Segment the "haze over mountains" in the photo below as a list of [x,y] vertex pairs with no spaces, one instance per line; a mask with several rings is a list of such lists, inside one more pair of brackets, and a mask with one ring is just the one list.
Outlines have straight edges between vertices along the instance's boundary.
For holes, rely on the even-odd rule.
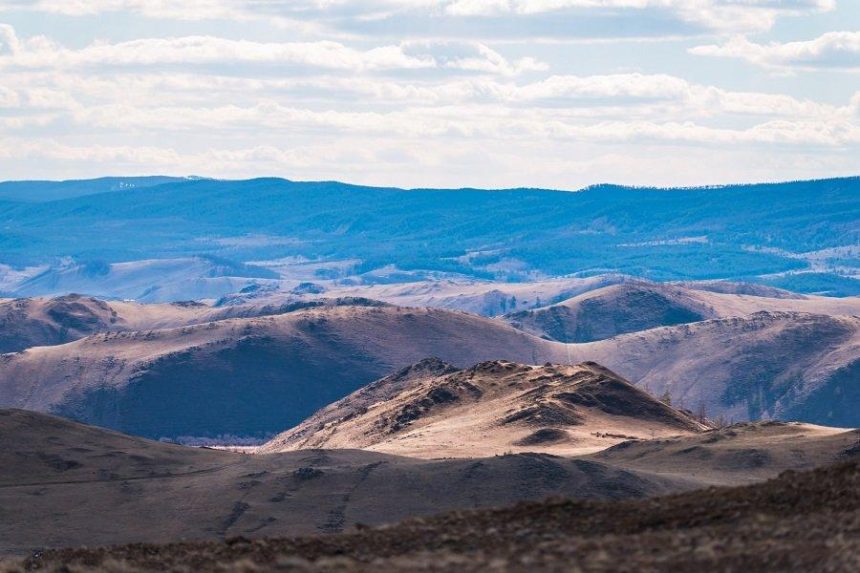
[[[860,178],[790,183],[669,190],[595,186],[576,193],[525,189],[500,191],[383,189],[332,183],[300,183],[270,178],[246,181],[188,180],[114,180],[55,184],[48,193],[43,183],[33,184],[33,196],[25,202],[25,183],[0,188],[0,263],[8,266],[0,283],[7,294],[63,294],[76,290],[85,294],[162,301],[215,297],[238,290],[235,282],[193,290],[193,281],[235,275],[252,285],[277,275],[294,285],[310,276],[320,280],[349,279],[361,282],[398,282],[441,274],[509,280],[535,279],[577,273],[587,275],[616,272],[658,280],[743,279],[810,292],[843,295],[860,293],[856,279],[860,212]],[[145,261],[182,259],[211,255],[234,262],[240,269],[191,270],[182,290],[163,285],[158,266],[132,288],[120,278],[123,273],[147,274]]]

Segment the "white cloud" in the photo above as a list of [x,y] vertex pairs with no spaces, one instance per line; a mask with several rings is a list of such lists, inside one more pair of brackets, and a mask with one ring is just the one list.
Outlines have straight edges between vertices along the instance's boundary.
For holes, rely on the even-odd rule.
[[27,10],[71,16],[85,16],[113,12],[136,12],[152,18],[178,19],[183,20],[228,19],[242,18],[247,16],[251,7],[255,2],[248,2],[229,0],[183,0],[179,2],[171,0],[0,0],[0,10]]
[[[620,34],[655,37],[768,30],[777,17],[808,15],[834,7],[824,0],[193,0],[186,2],[145,0],[0,0],[19,29],[0,23],[0,165],[7,177],[29,173],[73,176],[136,172],[195,173],[226,176],[274,174],[404,185],[537,185],[575,187],[569,176],[587,184],[624,175],[630,183],[708,183],[708,175],[737,180],[772,169],[770,179],[843,173],[860,147],[860,92],[841,84],[820,101],[796,95],[816,92],[793,85],[801,78],[777,78],[765,84],[752,74],[728,76],[720,65],[696,70],[694,82],[683,71],[698,61],[685,54],[686,42],[643,42],[628,46],[537,44],[541,39],[614,38]],[[694,54],[741,57],[771,69],[857,69],[854,32],[827,34],[811,42],[755,43],[743,36],[692,49]],[[57,42],[26,9],[50,12],[52,23],[74,22]],[[134,18],[135,26],[102,27],[102,22],[120,22]],[[289,34],[269,24],[299,26]],[[844,84],[853,76],[831,74]]]
[[20,49],[20,42],[13,27],[7,24],[0,23],[0,55],[16,54]]
[[709,146],[731,144],[765,144],[838,146],[860,144],[860,124],[838,110],[830,116],[791,118],[780,117],[753,122],[744,127],[717,127],[691,121],[625,118],[622,109],[605,119],[579,114],[559,113],[552,109],[513,109],[500,105],[464,105],[381,111],[321,111],[283,105],[270,101],[250,106],[186,107],[155,106],[144,109],[124,105],[100,106],[78,110],[71,116],[76,124],[88,128],[126,131],[151,130],[156,125],[160,131],[206,130],[212,133],[254,133],[256,137],[275,137],[282,132],[312,136],[322,131],[332,137],[347,137],[359,134],[393,139],[436,138],[487,140],[516,140],[522,138],[592,142],[626,143],[643,141],[684,142],[691,144]]
[[394,36],[404,33],[421,36],[450,37],[472,32],[482,37],[541,36],[558,38],[581,37],[658,36],[698,33],[702,31],[759,31],[769,29],[778,17],[803,15],[834,9],[835,0],[184,0],[180,2],[164,0],[0,0],[0,10],[35,10],[73,16],[82,16],[110,12],[135,12],[149,17],[185,20],[234,20],[263,19],[312,31],[329,30],[363,35]]
[[439,67],[444,69],[511,76],[530,71],[544,71],[548,69],[547,65],[532,58],[522,58],[514,61],[510,61],[496,51],[481,42],[463,42],[441,41],[432,42],[422,41],[405,42],[400,47],[406,54],[421,57],[429,58]]
[[30,68],[48,67],[55,68],[74,66],[114,66],[197,65],[206,64],[224,66],[235,64],[262,64],[288,66],[304,66],[346,70],[367,71],[389,69],[410,69],[436,67],[431,57],[408,57],[399,46],[385,46],[362,51],[332,41],[277,43],[267,43],[231,40],[209,36],[194,36],[177,38],[149,38],[113,44],[95,43],[78,50],[64,48],[43,37],[36,37],[20,44],[17,50],[0,58],[0,66]]
[[1,85],[0,86],[0,109],[7,108],[17,108],[20,104],[20,99],[16,91]]
[[831,10],[835,5],[835,0],[743,0],[739,1],[725,0],[454,0],[446,3],[445,12],[456,15],[478,16],[493,15],[503,13],[530,14],[556,11],[568,8],[597,8],[625,9],[668,8],[688,13],[698,13],[704,15],[714,11],[757,10],[791,12],[811,10]]
[[211,36],[195,36],[168,38],[147,38],[117,43],[96,42],[80,49],[68,49],[43,36],[37,36],[21,41],[10,26],[3,26],[0,31],[10,49],[0,53],[0,68],[66,68],[78,66],[216,66],[221,69],[242,64],[239,74],[248,74],[249,66],[302,67],[358,73],[397,70],[445,69],[488,74],[514,75],[528,71],[544,70],[547,66],[531,57],[511,61],[482,43],[472,41],[446,42],[415,41],[360,50],[334,41],[296,42],[260,42],[229,39]]
[[753,64],[769,68],[802,69],[806,70],[825,69],[860,71],[860,32],[827,32],[814,40],[783,43],[774,42],[766,44],[755,43],[742,36],[735,37],[720,45],[706,45],[694,47],[689,50],[694,55],[743,59]]
[[175,150],[156,147],[140,147],[109,145],[73,146],[66,145],[53,141],[40,141],[42,142],[0,139],[0,160],[25,160],[33,158],[41,160],[45,159],[61,161],[91,161],[103,163],[114,162],[124,162],[142,165],[177,165],[181,160],[180,156]]
[[[148,71],[91,73],[88,69],[56,71],[39,69],[14,71],[3,76],[7,86],[2,99],[20,108],[20,120],[4,124],[9,129],[24,129],[33,124],[67,129],[73,123],[75,132],[123,139],[144,132],[226,133],[232,138],[256,138],[266,133],[274,140],[282,133],[304,133],[315,138],[357,134],[396,138],[569,138],[584,141],[682,140],[701,145],[738,142],[829,145],[838,146],[853,142],[857,122],[857,97],[841,107],[779,94],[733,91],[691,82],[673,75],[632,73],[584,76],[558,75],[529,81],[517,80],[502,74],[473,76],[445,75],[399,80],[373,75],[355,76],[329,73],[248,77],[201,73]],[[852,129],[836,129],[840,124]]]

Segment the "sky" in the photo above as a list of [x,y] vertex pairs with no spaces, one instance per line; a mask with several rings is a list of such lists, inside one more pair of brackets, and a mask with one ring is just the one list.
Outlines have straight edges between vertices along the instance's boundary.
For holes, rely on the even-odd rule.
[[407,187],[535,187],[573,189],[604,182],[637,185],[683,186],[860,175],[860,0],[182,0],[0,0],[0,179],[57,179],[156,174],[239,178],[267,176]]

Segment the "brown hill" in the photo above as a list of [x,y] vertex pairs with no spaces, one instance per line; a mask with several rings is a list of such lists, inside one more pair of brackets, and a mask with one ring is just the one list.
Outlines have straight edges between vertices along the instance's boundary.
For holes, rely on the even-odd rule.
[[551,306],[507,314],[503,318],[514,326],[541,337],[562,342],[588,342],[607,339],[622,334],[642,331],[658,327],[685,324],[709,319],[748,316],[757,312],[800,312],[834,316],[847,315],[860,316],[860,297],[836,298],[784,294],[746,289],[730,283],[718,286],[712,284],[694,285],[663,284],[632,280],[627,282],[595,289]]
[[0,410],[0,433],[5,447],[0,451],[0,553],[26,553],[38,548],[186,539],[215,539],[233,535],[288,535],[338,532],[356,523],[380,524],[451,509],[491,506],[560,494],[585,498],[617,498],[640,497],[689,487],[684,480],[639,475],[597,462],[531,454],[474,460],[425,461],[356,450],[315,450],[273,455],[251,455],[170,445],[127,436],[41,414],[17,410]]
[[558,495],[580,499],[630,499],[688,490],[714,484],[739,484],[773,477],[787,469],[801,469],[857,455],[858,433],[780,424],[738,426],[724,430],[618,446],[602,454],[572,458],[532,453],[473,459],[423,460],[356,450],[310,450],[268,455],[245,455],[222,451],[182,447],[140,439],[31,412],[0,410],[0,512],[0,554],[28,554],[38,549],[143,542],[281,536],[344,531],[358,523],[378,525],[454,509],[489,507]]
[[139,435],[154,437],[241,435],[270,435],[298,423],[321,407],[386,374],[433,354],[460,366],[500,357],[526,362],[550,360],[558,348],[495,321],[461,313],[382,306],[324,306],[265,317],[222,320],[178,328],[98,334],[64,345],[32,348],[20,353],[0,355],[0,407],[14,407],[49,412]]
[[860,318],[852,316],[829,316],[799,313],[760,312],[744,317],[719,319],[622,335],[608,340],[569,346],[573,360],[593,360],[605,365],[655,396],[670,394],[674,403],[695,411],[704,408],[708,415],[736,421],[766,419],[799,420],[833,426],[860,427]]
[[718,293],[746,295],[758,297],[762,297],[782,299],[800,299],[821,298],[816,296],[810,296],[771,286],[753,283],[735,282],[724,280],[705,280],[701,281],[685,281],[673,283],[693,289],[708,291]]
[[562,342],[587,342],[609,338],[620,334],[650,329],[655,327],[689,323],[711,318],[716,315],[710,308],[689,294],[686,288],[637,282],[610,286],[591,291],[552,306],[509,314],[503,318],[514,326],[541,337]]
[[261,448],[261,453],[313,448],[356,448],[424,458],[457,457],[482,457],[510,452],[539,451],[568,455],[592,452],[626,440],[694,434],[707,428],[691,417],[656,400],[608,370],[596,364],[531,366],[502,361],[485,362],[463,370],[458,370],[438,360],[426,360],[372,384],[325,408],[298,426],[282,434]]
[[20,299],[0,301],[0,353],[15,352],[34,346],[61,344],[87,336],[95,332],[110,330],[116,328],[121,321],[116,312],[108,303],[92,298],[70,295],[53,299]]
[[468,312],[485,316],[499,316],[511,312],[538,308],[568,299],[585,292],[609,285],[632,281],[631,277],[615,274],[610,274],[583,278],[568,277],[526,282],[507,282],[460,279],[435,279],[404,283],[385,284],[331,285],[327,287],[326,296],[360,296],[380,300],[400,306],[440,308]]
[[849,573],[860,567],[860,462],[847,461],[810,472],[786,472],[767,482],[735,488],[713,488],[660,498],[615,502],[555,500],[524,503],[500,509],[455,512],[429,518],[409,520],[398,525],[332,536],[252,541],[236,537],[224,543],[176,543],[161,546],[137,545],[100,549],[74,549],[45,552],[6,567],[5,572],[77,570],[139,572],[170,571],[290,571],[311,572],[336,571],[431,571],[481,572],[491,570],[520,572],[593,571],[599,573],[734,571],[826,572]]
[[[319,307],[230,307],[222,310],[200,305],[130,305],[133,311],[110,302],[118,317],[114,329],[169,320],[202,321],[188,326],[101,333],[71,343],[0,356],[0,407],[19,407],[56,413],[140,435],[162,437],[231,435],[265,437],[298,423],[320,408],[374,380],[433,354],[461,367],[483,360],[505,359],[530,364],[596,361],[655,396],[670,394],[676,405],[695,411],[703,407],[709,417],[736,421],[774,418],[848,427],[860,426],[860,318],[791,312],[763,312],[630,333],[597,342],[566,345],[542,340],[494,320],[443,310],[402,309],[369,302],[328,301],[313,301]],[[269,315],[216,320],[218,313],[273,312]]]
[[196,325],[233,318],[249,318],[284,314],[304,309],[334,306],[384,306],[385,303],[355,297],[332,299],[322,298],[306,300],[290,295],[281,295],[276,302],[256,301],[219,307],[192,301],[171,303],[151,304],[123,301],[108,301],[74,294],[53,298],[28,298],[0,300],[0,353],[18,352],[32,347],[58,345],[77,340],[96,333],[145,331]]

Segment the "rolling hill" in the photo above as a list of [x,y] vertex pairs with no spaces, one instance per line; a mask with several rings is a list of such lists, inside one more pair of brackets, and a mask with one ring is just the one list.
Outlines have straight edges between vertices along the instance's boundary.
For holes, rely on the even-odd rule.
[[[365,300],[337,299],[333,301],[299,301],[278,306],[268,304],[215,307],[194,304],[146,305],[110,302],[107,310],[96,304],[81,317],[102,317],[74,335],[102,326],[99,320],[115,320],[110,330],[57,346],[40,346],[0,356],[0,405],[54,413],[139,435],[157,438],[237,436],[262,438],[301,422],[315,411],[386,375],[433,355],[462,368],[481,361],[502,359],[526,364],[599,362],[654,396],[669,395],[675,404],[729,421],[780,419],[848,427],[858,426],[858,369],[860,365],[860,320],[857,316],[764,311],[624,334],[605,340],[567,345],[538,338],[496,320],[445,310],[401,308]],[[27,336],[10,342],[58,336],[57,323],[31,325],[11,319]],[[779,299],[778,304],[819,304],[813,299]],[[732,308],[743,310],[751,300],[733,295]]]
[[[0,405],[55,413],[95,424],[153,438],[189,436],[196,437],[225,435],[266,436],[298,423],[314,411],[372,381],[427,356],[438,356],[460,366],[502,357],[523,362],[541,362],[555,358],[561,349],[498,322],[462,313],[428,309],[406,309],[369,303],[368,307],[355,302],[348,306],[326,305],[256,318],[236,318],[166,329],[102,333],[57,346],[31,348],[19,353],[0,355]],[[241,312],[242,308],[228,307],[220,312]]]
[[634,281],[631,277],[615,274],[610,274],[584,278],[570,277],[522,282],[509,282],[469,280],[465,278],[429,280],[388,284],[340,284],[326,285],[325,296],[362,296],[387,302],[398,306],[429,307],[468,312],[484,316],[494,317],[520,310],[538,309],[605,286]]
[[195,256],[182,258],[154,259],[115,263],[100,261],[79,262],[64,261],[32,276],[14,286],[13,294],[18,297],[45,295],[64,295],[68,293],[82,293],[93,296],[136,300],[142,302],[166,302],[205,299],[215,299],[253,285],[272,283],[278,284],[279,275],[268,269],[243,264],[209,256]]
[[96,332],[102,332],[114,329],[120,320],[116,312],[108,303],[95,299],[72,295],[53,299],[23,299],[0,301],[0,353],[17,352],[33,346],[45,346],[61,344],[82,338]]
[[607,340],[568,346],[574,361],[591,360],[600,362],[654,395],[670,394],[673,403],[695,410],[704,407],[708,415],[732,421],[763,419],[801,420],[826,425],[852,427],[860,425],[860,387],[858,373],[860,366],[860,317],[762,311],[743,317],[724,318],[621,335]]
[[663,326],[691,323],[714,317],[716,313],[683,288],[667,285],[635,283],[607,287],[588,292],[555,305],[531,311],[522,311],[506,315],[505,320],[516,327],[541,337],[562,342],[588,342],[609,338],[621,334]]
[[145,304],[129,301],[105,300],[73,294],[54,298],[30,298],[0,300],[0,353],[19,352],[35,346],[51,346],[74,341],[98,333],[149,331],[197,325],[232,318],[249,318],[284,314],[305,309],[344,306],[362,306],[373,307],[386,306],[382,302],[352,297],[331,299],[322,297],[309,300],[283,293],[274,300],[260,300],[220,306],[190,301],[155,304]]
[[412,519],[393,526],[355,531],[325,538],[317,536],[260,540],[233,539],[216,543],[135,544],[119,547],[54,550],[8,565],[7,573],[64,567],[108,572],[116,569],[118,561],[126,573],[172,570],[220,571],[226,568],[266,573],[288,569],[310,573],[337,571],[348,573],[374,569],[398,573],[455,571],[459,573],[482,573],[492,569],[521,572],[587,571],[597,573],[698,573],[702,571],[779,571],[783,573],[808,573],[812,571],[850,572],[857,569],[860,544],[856,535],[856,516],[860,508],[860,462],[847,461],[810,472],[789,472],[765,483],[736,488],[717,488],[647,500],[623,502],[594,502],[556,499],[487,510],[454,512],[425,519]]
[[589,342],[658,327],[685,324],[711,319],[748,316],[757,312],[801,312],[835,316],[860,316],[860,297],[837,298],[795,294],[764,289],[745,293],[742,285],[727,283],[713,283],[680,285],[654,283],[629,279],[624,282],[594,289],[564,301],[541,308],[510,313],[503,317],[507,322],[518,328],[544,338],[561,342]]
[[575,455],[601,450],[626,440],[688,435],[703,431],[708,427],[686,414],[663,404],[597,364],[531,366],[501,361],[485,362],[460,371],[438,360],[426,360],[376,382],[325,408],[301,424],[278,436],[260,449],[262,453],[306,449],[356,448],[421,458],[464,457],[485,457],[511,452],[539,451],[559,455]]
[[[630,444],[630,450],[618,445],[603,458],[596,455],[570,458],[534,453],[473,459],[423,460],[356,450],[309,450],[267,455],[251,455],[158,443],[31,412],[0,409],[0,435],[5,440],[0,456],[0,555],[46,555],[51,548],[226,539],[233,545],[249,538],[338,533],[360,524],[379,525],[446,511],[491,507],[559,495],[580,500],[627,500],[689,490],[709,485],[744,484],[771,478],[788,469],[805,469],[845,459],[857,448],[858,433],[787,424],[745,425],[702,434]],[[684,459],[685,465],[665,463],[671,458]]]

